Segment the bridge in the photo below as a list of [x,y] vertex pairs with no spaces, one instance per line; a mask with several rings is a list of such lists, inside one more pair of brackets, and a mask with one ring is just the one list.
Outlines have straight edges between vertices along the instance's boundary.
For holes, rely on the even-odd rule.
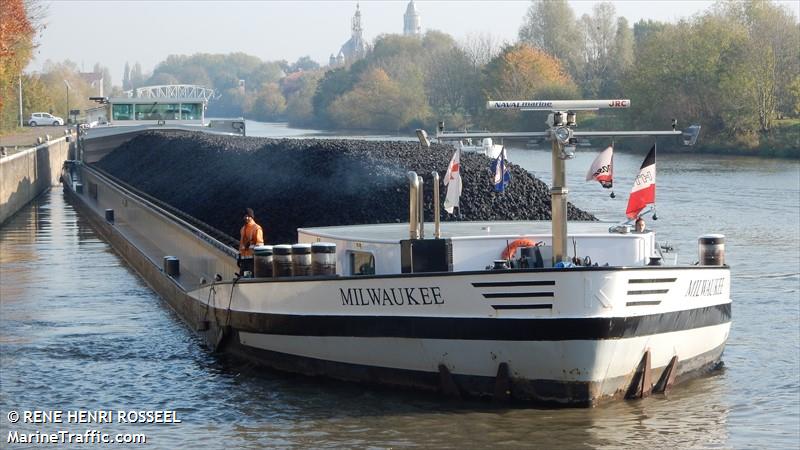
[[169,98],[192,99],[201,99],[207,102],[214,97],[215,92],[213,88],[197,85],[192,85],[181,84],[177,85],[162,85],[141,87],[134,90],[125,91],[124,95],[130,98]]

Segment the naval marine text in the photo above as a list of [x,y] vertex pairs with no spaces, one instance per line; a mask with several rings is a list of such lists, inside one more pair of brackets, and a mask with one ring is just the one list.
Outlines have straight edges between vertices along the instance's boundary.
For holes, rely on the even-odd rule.
[[372,305],[376,306],[429,305],[436,305],[445,304],[439,287],[413,287],[409,288],[339,288],[342,306],[363,306]]

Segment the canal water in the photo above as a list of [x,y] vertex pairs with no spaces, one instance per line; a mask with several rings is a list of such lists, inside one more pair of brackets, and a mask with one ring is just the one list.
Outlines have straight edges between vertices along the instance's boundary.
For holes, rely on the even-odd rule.
[[[710,156],[668,155],[658,156],[658,220],[647,224],[675,247],[679,262],[696,261],[696,238],[706,232],[720,232],[727,236],[727,260],[733,271],[733,325],[721,372],[680,385],[667,397],[657,396],[639,401],[613,402],[591,409],[496,408],[483,402],[453,403],[431,396],[279,374],[212,355],[180,320],[66,202],[60,188],[55,188],[18,213],[0,232],[0,448],[20,448],[6,443],[7,433],[66,430],[81,433],[90,428],[109,433],[146,433],[149,448],[391,447],[688,448],[797,448],[800,443],[800,168],[797,161]],[[570,200],[608,221],[622,218],[629,188],[647,150],[616,155],[616,200],[597,184],[582,181],[596,150],[585,151],[569,162]],[[175,410],[182,423],[141,425],[12,424],[6,417],[11,410]],[[550,182],[549,154],[544,151],[510,149],[507,157]]]

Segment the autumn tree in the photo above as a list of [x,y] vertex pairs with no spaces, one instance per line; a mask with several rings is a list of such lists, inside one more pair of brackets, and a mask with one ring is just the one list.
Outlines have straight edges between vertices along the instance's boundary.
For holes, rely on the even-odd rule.
[[34,46],[34,40],[36,29],[29,16],[29,12],[22,0],[4,0],[0,9],[0,113],[0,129],[5,129],[13,127],[18,123],[13,102],[8,102],[7,99],[16,98],[13,94],[18,85],[22,70],[31,59]]
[[[557,59],[541,50],[526,44],[517,44],[504,48],[500,55],[490,62],[486,68],[486,76],[483,89],[486,98],[497,100],[552,99],[556,97],[563,99],[577,98],[578,90],[572,79]],[[520,115],[515,112],[494,112],[486,118],[492,121],[496,127],[501,127],[505,124],[510,123],[523,126],[519,121]]]
[[260,121],[276,121],[281,120],[286,109],[286,101],[277,83],[267,83],[261,87],[253,102],[249,116]]
[[575,79],[583,70],[583,63],[581,59],[581,44],[583,40],[581,30],[577,25],[574,13],[566,0],[532,0],[521,27],[518,33],[519,41],[541,50],[558,59],[567,72]]

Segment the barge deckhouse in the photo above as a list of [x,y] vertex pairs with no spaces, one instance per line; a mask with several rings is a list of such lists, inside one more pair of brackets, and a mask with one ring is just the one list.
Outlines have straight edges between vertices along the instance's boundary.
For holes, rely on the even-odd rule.
[[[409,223],[308,228],[298,229],[298,244],[256,249],[255,277],[238,277],[234,249],[214,232],[94,167],[75,161],[64,169],[65,190],[99,230],[147,281],[216,350],[227,351],[280,370],[371,383],[439,391],[452,396],[470,395],[565,405],[593,405],[607,398],[646,396],[652,391],[665,392],[674,384],[718,365],[729,334],[731,321],[730,272],[724,261],[719,236],[701,239],[700,265],[669,264],[652,231],[634,232],[629,226],[595,222],[567,223],[564,172],[571,138],[582,134],[572,131],[567,111],[629,105],[628,100],[588,102],[499,102],[490,108],[550,109],[549,130],[543,133],[524,133],[527,138],[544,136],[552,141],[554,172],[552,222],[422,222],[421,189],[417,175],[409,172]],[[584,132],[593,135],[681,136],[680,130],[661,132]],[[521,137],[492,132],[471,137]],[[434,173],[434,198],[438,199],[438,174]]]

